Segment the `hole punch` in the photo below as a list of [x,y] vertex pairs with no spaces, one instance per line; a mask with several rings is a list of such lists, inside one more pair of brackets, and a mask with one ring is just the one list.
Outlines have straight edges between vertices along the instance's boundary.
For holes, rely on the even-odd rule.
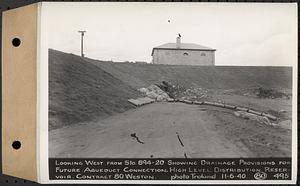
[[14,38],[12,41],[13,46],[15,47],[19,47],[21,43],[21,40],[18,38]]
[[21,142],[19,141],[15,141],[12,143],[12,147],[16,150],[20,149],[21,147]]

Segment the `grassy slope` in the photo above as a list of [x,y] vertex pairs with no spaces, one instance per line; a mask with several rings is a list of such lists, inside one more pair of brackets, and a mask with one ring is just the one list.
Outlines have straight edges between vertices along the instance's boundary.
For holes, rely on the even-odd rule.
[[265,88],[286,88],[290,89],[292,86],[292,68],[288,67],[254,67],[220,66],[190,66],[164,65],[144,64],[122,63],[103,62],[95,60],[87,59],[92,63],[102,68],[102,69],[125,82],[134,88],[140,88],[164,80],[170,81],[176,84],[177,83],[187,88],[193,86],[198,86],[210,89],[234,89],[259,87],[261,86]]
[[60,52],[53,50],[49,50],[49,124],[49,128],[52,129],[84,121],[88,121],[102,116],[104,117],[133,108],[127,101],[128,98],[138,97],[138,92],[121,81],[98,67],[88,62],[77,56]]

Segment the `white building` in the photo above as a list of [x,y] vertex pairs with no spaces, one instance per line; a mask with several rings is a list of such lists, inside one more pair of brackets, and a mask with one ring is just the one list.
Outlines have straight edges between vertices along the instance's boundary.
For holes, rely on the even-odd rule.
[[181,65],[215,65],[215,52],[216,50],[211,48],[191,43],[181,43],[181,37],[177,37],[176,43],[167,43],[153,48],[152,53],[152,62],[155,64],[160,64]]

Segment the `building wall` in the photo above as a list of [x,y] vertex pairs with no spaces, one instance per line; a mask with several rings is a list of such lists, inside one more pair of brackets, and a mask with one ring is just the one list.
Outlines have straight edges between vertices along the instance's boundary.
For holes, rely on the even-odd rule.
[[159,49],[155,49],[153,53],[153,63],[156,64],[162,64],[183,65],[214,65],[215,63],[214,59],[215,61],[214,51],[206,51],[186,50],[171,50]]

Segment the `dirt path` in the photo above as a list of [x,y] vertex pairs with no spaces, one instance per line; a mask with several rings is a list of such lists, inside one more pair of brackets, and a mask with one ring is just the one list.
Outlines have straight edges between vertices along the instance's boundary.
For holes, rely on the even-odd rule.
[[49,148],[50,157],[73,157],[122,158],[191,158],[238,157],[250,157],[254,155],[244,146],[237,141],[235,142],[222,135],[216,131],[215,124],[219,122],[213,115],[207,114],[207,109],[196,105],[190,105],[179,103],[155,103],[138,108],[100,121],[101,122],[84,124],[53,130],[49,132],[50,140]]

